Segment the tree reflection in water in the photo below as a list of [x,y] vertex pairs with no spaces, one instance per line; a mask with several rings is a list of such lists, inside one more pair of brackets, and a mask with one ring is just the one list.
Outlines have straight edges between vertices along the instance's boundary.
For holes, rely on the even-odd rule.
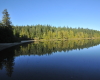
[[[7,72],[6,74],[7,74],[10,78],[13,72],[14,60],[14,55],[15,57],[14,53],[14,49],[13,47],[11,51],[11,49],[7,49],[3,51],[0,52],[0,70],[2,70],[5,66],[5,68]],[[6,50],[7,50],[7,51],[6,52]]]
[[64,51],[64,52],[66,51],[75,50],[79,49],[78,50],[85,48],[87,48],[98,45],[99,43],[100,45],[100,41],[99,39],[95,39],[93,40],[75,40],[59,41],[46,41],[42,42],[44,41],[30,43],[26,44],[19,45],[8,49],[4,50],[0,52],[0,70],[2,70],[5,66],[6,72],[7,70],[7,74],[10,78],[12,75],[14,67],[13,69],[13,67],[15,63],[14,62],[14,57],[22,55],[39,55],[39,56],[47,54],[48,55],[50,55],[54,52],[60,51],[58,52]]
[[75,40],[61,41],[47,41],[41,42],[43,41],[37,42],[35,42],[30,44],[22,45],[18,48],[15,50],[15,56],[24,55],[41,55],[48,54],[49,55],[53,53],[51,52],[55,52],[60,51],[58,52],[64,51],[77,50],[78,49],[79,50],[85,48],[87,48],[98,45],[99,43],[100,45],[100,40],[99,39],[95,39],[93,40]]

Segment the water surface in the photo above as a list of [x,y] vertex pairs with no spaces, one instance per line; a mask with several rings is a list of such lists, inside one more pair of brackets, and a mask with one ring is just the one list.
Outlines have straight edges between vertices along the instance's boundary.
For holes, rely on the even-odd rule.
[[100,50],[99,52],[100,44],[100,40],[74,40],[76,41],[70,40],[72,41],[54,41],[36,42],[25,44],[10,48],[0,52],[0,80],[100,80]]

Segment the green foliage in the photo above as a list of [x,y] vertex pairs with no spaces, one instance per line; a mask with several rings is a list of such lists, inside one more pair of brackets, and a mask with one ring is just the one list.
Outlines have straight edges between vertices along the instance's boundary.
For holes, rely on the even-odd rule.
[[14,37],[14,33],[16,31],[13,31],[13,26],[11,24],[10,18],[8,12],[6,8],[3,12],[3,18],[1,22],[0,23],[0,43],[11,43],[17,41],[19,41],[19,37],[18,39],[16,35],[17,35],[19,34],[16,32]]
[[1,13],[3,13],[3,17],[2,21],[3,25],[8,27],[8,25],[10,29],[11,25],[10,27],[11,23],[9,15],[7,9],[6,9]]
[[48,25],[39,25],[41,24],[36,25],[18,26],[12,26],[11,23],[9,15],[7,10],[6,8],[3,12],[3,18],[1,23],[0,21],[0,42],[12,42],[17,41],[30,39],[41,40],[64,40],[68,39],[66,40],[71,39],[93,39],[100,38],[100,31],[89,29],[88,28],[84,29],[79,27],[79,28],[66,27],[65,26],[63,27],[56,27]]
[[71,28],[70,26],[70,29],[67,25],[67,27],[60,27],[56,28],[58,27],[53,27],[49,25],[30,25],[32,26],[26,25],[28,26],[15,26],[14,28],[14,32],[15,34],[19,32],[20,35],[19,35],[22,40],[25,39],[33,39],[40,40],[41,39],[46,40],[44,39],[49,40],[54,39],[58,40],[59,39],[64,39],[62,40],[67,39],[91,39],[100,38],[100,31],[90,29],[86,28],[87,29],[79,28]]

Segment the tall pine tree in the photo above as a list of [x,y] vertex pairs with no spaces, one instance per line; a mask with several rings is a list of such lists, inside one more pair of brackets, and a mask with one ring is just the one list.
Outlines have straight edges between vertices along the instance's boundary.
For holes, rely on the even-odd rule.
[[2,13],[3,13],[2,23],[0,25],[1,25],[0,30],[0,41],[1,43],[14,42],[14,38],[13,31],[11,24],[10,18],[8,12],[6,8]]
[[10,20],[10,19],[7,9],[6,9],[2,12],[3,14],[2,22],[4,26],[10,28],[8,29],[12,29],[11,23],[12,23]]

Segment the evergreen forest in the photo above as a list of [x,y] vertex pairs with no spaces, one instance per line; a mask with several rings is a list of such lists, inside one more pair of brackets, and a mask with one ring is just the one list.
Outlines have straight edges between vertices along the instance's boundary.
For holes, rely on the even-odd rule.
[[40,25],[42,24],[34,25],[24,25],[20,26],[16,25],[17,26],[12,25],[12,21],[11,23],[10,18],[7,10],[6,8],[3,12],[3,17],[1,21],[0,22],[0,40],[1,44],[3,42],[14,42],[18,41],[31,39],[34,40],[61,40],[76,39],[95,39],[100,38],[100,31],[91,29],[78,27],[79,28],[74,28],[66,26],[63,27],[59,26],[60,27],[53,26],[46,24],[48,25]]

